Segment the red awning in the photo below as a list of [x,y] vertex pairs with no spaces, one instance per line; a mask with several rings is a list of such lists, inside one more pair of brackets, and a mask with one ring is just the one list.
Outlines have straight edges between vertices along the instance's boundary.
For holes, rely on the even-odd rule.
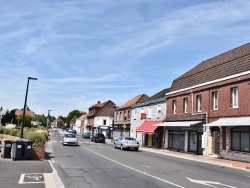
[[135,131],[139,132],[152,133],[154,133],[155,129],[157,129],[158,126],[152,126],[160,123],[163,121],[146,121]]

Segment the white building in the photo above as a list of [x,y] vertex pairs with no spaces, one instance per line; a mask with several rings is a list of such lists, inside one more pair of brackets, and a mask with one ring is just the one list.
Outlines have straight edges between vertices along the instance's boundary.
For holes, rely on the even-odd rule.
[[166,117],[166,104],[165,95],[169,89],[165,89],[148,98],[145,102],[136,104],[132,106],[131,119],[130,135],[135,138],[139,141],[141,146],[154,147],[161,148],[162,146],[163,130],[154,125],[162,122]]
[[102,113],[94,118],[94,132],[98,133],[102,133],[104,134],[106,138],[110,139],[112,136],[112,131],[114,116],[114,109],[108,109]]

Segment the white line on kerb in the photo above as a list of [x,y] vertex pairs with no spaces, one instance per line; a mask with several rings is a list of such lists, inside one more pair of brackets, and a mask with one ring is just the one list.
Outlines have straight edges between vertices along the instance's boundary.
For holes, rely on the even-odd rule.
[[146,173],[141,171],[128,166],[118,162],[105,156],[98,153],[92,150],[85,147],[81,146],[82,147],[85,149],[86,149],[98,155],[111,161],[115,163],[125,167],[132,170],[142,174],[156,179],[161,181],[175,186],[181,188],[186,188],[182,186],[181,186],[165,180],[152,175]]

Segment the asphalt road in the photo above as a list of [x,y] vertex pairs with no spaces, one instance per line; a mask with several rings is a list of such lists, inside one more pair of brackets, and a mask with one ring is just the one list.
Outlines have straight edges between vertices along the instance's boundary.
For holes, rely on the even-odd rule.
[[120,188],[129,187],[144,188],[163,187],[168,188],[172,187],[189,188],[203,188],[214,187],[223,188],[227,187],[234,188],[250,188],[250,172],[224,167],[172,157],[140,150],[138,152],[134,151],[122,151],[113,147],[114,145],[98,143],[92,143],[87,139],[83,139],[79,137],[79,146],[62,146],[61,140],[63,131],[53,132],[51,137],[52,149],[51,158],[52,156],[52,164],[56,170],[65,188],[78,188],[76,187],[93,188]]

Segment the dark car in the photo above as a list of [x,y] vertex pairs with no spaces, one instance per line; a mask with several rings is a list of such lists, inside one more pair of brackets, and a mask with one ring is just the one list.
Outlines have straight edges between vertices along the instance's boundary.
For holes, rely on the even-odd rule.
[[87,132],[82,134],[82,138],[86,139],[90,139],[90,134],[91,133]]
[[71,133],[76,134],[76,130],[72,130]]
[[105,143],[105,138],[104,134],[100,133],[93,133],[95,134],[91,136],[91,142],[100,142]]

